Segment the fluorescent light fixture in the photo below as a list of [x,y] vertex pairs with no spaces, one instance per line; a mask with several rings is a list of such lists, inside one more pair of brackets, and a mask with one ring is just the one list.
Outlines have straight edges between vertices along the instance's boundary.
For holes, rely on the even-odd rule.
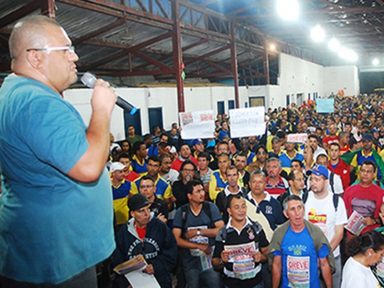
[[338,51],[341,45],[339,41],[334,37],[330,39],[328,43],[328,47],[331,51],[336,52]]
[[372,65],[377,66],[380,64],[380,60],[378,58],[374,58],[372,61]]
[[276,0],[276,7],[278,15],[284,20],[289,21],[294,21],[298,19],[299,13],[300,7],[299,9],[299,4],[297,0]]
[[324,29],[319,25],[317,25],[311,29],[311,39],[315,42],[320,43],[324,41],[325,39],[326,34]]

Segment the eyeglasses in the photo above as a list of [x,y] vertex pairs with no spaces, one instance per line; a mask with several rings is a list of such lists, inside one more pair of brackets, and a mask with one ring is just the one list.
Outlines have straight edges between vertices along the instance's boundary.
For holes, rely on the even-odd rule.
[[37,48],[32,48],[26,49],[27,52],[32,51],[41,51],[48,52],[48,53],[52,51],[63,51],[71,53],[75,53],[75,47],[73,46],[59,46],[55,47],[51,47]]

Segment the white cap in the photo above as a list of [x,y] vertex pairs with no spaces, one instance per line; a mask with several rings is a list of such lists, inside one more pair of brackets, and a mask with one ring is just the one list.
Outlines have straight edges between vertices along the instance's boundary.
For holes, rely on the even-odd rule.
[[125,165],[119,162],[113,162],[110,166],[110,172],[112,173],[116,171],[117,171],[121,170],[120,171],[125,169]]

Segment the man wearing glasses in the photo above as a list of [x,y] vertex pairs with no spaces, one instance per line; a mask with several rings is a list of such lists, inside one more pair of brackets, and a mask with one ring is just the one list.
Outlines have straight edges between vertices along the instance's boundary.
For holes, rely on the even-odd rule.
[[43,16],[33,16],[22,20],[15,25],[8,41],[12,60],[11,67],[13,73],[6,78],[0,90],[0,162],[6,189],[0,209],[0,287],[40,287],[43,282],[45,287],[97,287],[95,270],[94,266],[108,257],[114,251],[113,226],[112,192],[105,164],[108,159],[110,118],[117,96],[104,80],[96,80],[91,100],[92,112],[90,124],[86,127],[77,111],[61,97],[61,93],[77,80],[76,62],[78,58],[65,31],[56,21]]

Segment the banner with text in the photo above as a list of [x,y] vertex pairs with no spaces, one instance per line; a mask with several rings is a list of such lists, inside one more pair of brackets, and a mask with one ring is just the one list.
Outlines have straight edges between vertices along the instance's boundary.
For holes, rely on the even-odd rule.
[[260,107],[243,108],[237,109],[233,109],[229,110],[230,121],[231,129],[231,133],[230,131],[231,138],[237,138],[242,137],[264,135],[266,126],[265,125],[264,118],[265,108],[260,106]]
[[215,124],[214,123],[214,115],[212,110],[207,111],[185,112],[179,113],[180,124],[181,126],[181,135],[182,139],[192,139],[201,138],[205,139],[214,137]]

